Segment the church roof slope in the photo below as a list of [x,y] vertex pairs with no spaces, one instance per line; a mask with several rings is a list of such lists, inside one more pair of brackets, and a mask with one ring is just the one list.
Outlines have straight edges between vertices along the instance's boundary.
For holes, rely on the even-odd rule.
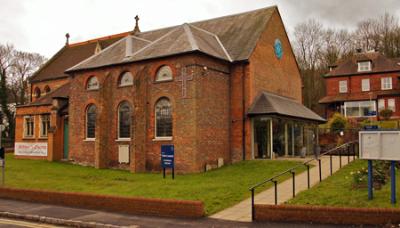
[[[67,72],[96,68],[104,66],[144,60],[197,51],[224,60],[231,62],[236,61],[248,60],[254,49],[261,34],[274,11],[277,11],[277,6],[261,9],[244,13],[233,15],[202,21],[145,32],[133,34],[135,38],[131,57],[126,57],[124,49],[126,40],[133,36],[128,36],[116,44],[109,47],[91,58],[84,61],[68,69]],[[150,41],[148,44],[140,43],[139,38]]]
[[53,98],[68,98],[70,93],[70,83],[66,83],[53,91],[39,98],[33,102],[23,105],[17,106],[20,107],[38,106],[47,105],[51,105],[52,103]]
[[69,76],[63,71],[69,68],[88,58],[94,54],[96,47],[98,43],[102,48],[106,48],[117,41],[126,36],[127,33],[123,33],[121,34],[117,34],[112,36],[104,37],[74,44],[67,44],[64,46],[53,56],[38,70],[34,73],[30,79],[30,82],[37,82],[49,80],[58,79],[64,78]]
[[292,99],[274,94],[267,92],[262,92],[255,100],[248,111],[248,115],[278,115],[297,118],[305,119],[320,122],[326,122],[326,120],[322,118],[318,115],[300,103]]

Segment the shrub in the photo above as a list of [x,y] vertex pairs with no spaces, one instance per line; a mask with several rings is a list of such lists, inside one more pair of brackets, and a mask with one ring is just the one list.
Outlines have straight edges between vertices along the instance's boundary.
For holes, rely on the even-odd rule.
[[[389,178],[390,174],[390,162],[382,161],[374,161],[373,164],[373,184],[374,188],[380,189],[382,185],[386,184]],[[363,188],[367,187],[368,177],[368,172],[367,168],[363,168],[354,172],[350,172],[350,174],[353,178],[353,187],[356,188]]]
[[379,112],[379,116],[383,118],[385,120],[389,120],[392,115],[393,115],[393,111],[389,109],[384,109]]
[[344,131],[348,124],[348,122],[346,118],[340,114],[339,113],[335,113],[328,122],[328,125],[332,132],[335,133],[339,133],[340,131]]

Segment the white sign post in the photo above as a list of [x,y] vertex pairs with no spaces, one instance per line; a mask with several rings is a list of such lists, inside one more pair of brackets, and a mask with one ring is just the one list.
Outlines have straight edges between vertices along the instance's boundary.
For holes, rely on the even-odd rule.
[[396,180],[395,176],[396,174],[395,169],[396,161],[400,161],[400,131],[359,131],[359,144],[360,158],[368,160],[368,198],[371,199],[373,198],[372,183],[373,183],[372,166],[372,160],[382,160],[391,161],[391,203],[394,204],[396,203]]

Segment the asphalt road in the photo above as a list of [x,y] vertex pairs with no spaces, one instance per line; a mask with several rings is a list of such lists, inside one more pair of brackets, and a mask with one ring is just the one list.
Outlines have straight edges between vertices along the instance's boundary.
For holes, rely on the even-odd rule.
[[23,228],[55,228],[59,226],[41,224],[24,221],[15,220],[5,219],[1,219],[0,217],[0,228]]

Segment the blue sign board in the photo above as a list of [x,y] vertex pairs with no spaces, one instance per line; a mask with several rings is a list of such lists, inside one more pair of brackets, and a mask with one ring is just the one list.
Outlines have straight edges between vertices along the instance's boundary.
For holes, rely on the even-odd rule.
[[377,114],[377,112],[375,111],[368,111],[367,116],[376,116]]
[[363,129],[368,130],[378,130],[378,126],[376,125],[367,125],[363,127],[365,128]]
[[161,148],[161,164],[162,168],[174,168],[174,145],[162,145]]

